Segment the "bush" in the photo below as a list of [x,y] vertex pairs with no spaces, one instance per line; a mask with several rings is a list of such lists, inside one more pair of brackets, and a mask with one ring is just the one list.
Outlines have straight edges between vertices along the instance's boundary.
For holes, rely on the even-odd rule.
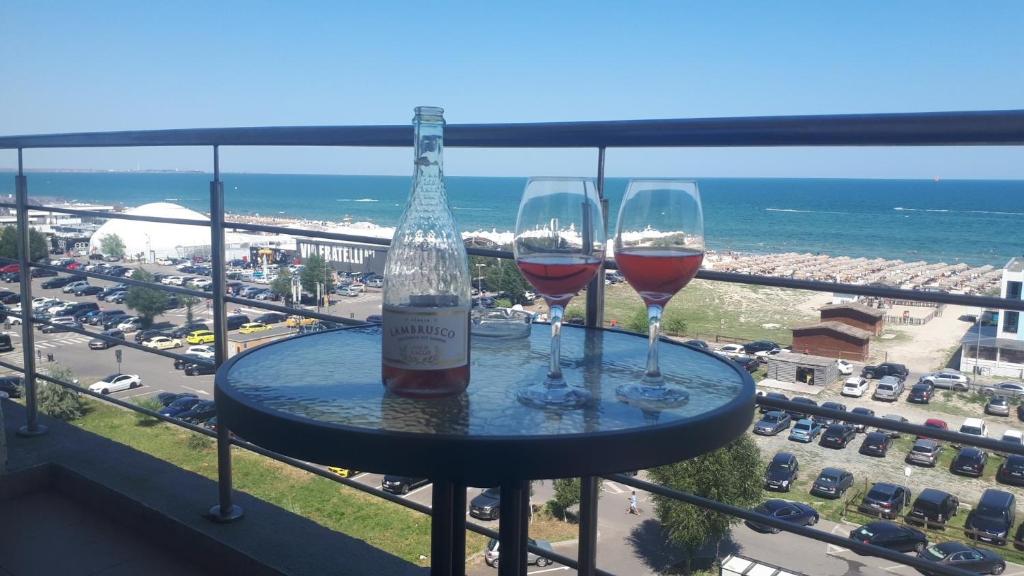
[[[85,405],[79,393],[75,390],[36,378],[38,408],[44,414],[66,421],[70,421],[82,417],[86,411]],[[76,382],[73,372],[68,368],[58,365],[52,365],[49,369],[49,375],[53,378],[67,382]]]
[[[151,426],[161,422],[158,418],[139,412],[133,412],[138,426]],[[156,412],[162,409],[163,405],[155,398],[149,397],[136,402],[137,406]]]
[[204,435],[196,433],[188,435],[187,446],[188,449],[194,451],[205,451],[211,449],[214,445],[214,441],[210,438]]

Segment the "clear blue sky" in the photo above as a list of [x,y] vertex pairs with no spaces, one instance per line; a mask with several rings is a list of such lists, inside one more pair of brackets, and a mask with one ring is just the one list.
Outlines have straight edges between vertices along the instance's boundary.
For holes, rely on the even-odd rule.
[[[971,2],[934,0],[833,2],[812,1],[516,2],[109,1],[2,0],[0,8],[0,134],[236,126],[380,124],[408,123],[414,105],[443,105],[449,122],[512,122],[1024,108],[1024,1]],[[1018,149],[942,148],[938,149],[750,149],[609,151],[608,172],[613,175],[1019,178],[1024,176],[1024,152]],[[225,149],[222,154],[225,171],[407,174],[410,166],[407,150],[311,149]],[[593,151],[448,150],[446,169],[453,175],[589,174],[594,171]],[[151,149],[26,152],[26,165],[35,168],[211,168],[208,150]],[[13,153],[0,151],[0,168],[13,166]]]

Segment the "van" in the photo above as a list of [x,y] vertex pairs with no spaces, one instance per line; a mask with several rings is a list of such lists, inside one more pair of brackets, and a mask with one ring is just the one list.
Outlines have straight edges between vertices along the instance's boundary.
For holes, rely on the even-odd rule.
[[925,488],[914,501],[912,506],[905,518],[907,523],[920,525],[925,524],[930,528],[937,528],[944,527],[947,521],[957,514],[960,503],[956,497],[946,492],[929,488]]
[[896,377],[892,376],[883,376],[877,385],[872,398],[878,400],[896,401],[903,392],[904,388],[903,382]]
[[986,489],[977,505],[969,514],[964,526],[965,536],[999,545],[1005,545],[1009,537],[1008,533],[1015,521],[1015,496],[1009,492],[993,489]]

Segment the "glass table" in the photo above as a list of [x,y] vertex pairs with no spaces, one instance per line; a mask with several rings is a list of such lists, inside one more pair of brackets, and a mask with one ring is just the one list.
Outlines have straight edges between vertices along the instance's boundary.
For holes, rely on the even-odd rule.
[[215,390],[219,421],[242,438],[282,454],[321,464],[432,480],[432,575],[464,574],[466,486],[501,486],[500,575],[525,574],[530,480],[598,475],[647,468],[698,456],[726,444],[744,432],[753,418],[754,384],[747,371],[711,353],[665,340],[660,343],[661,369],[666,381],[686,386],[690,400],[681,406],[659,411],[638,408],[616,400],[615,387],[642,377],[646,356],[647,336],[611,330],[563,327],[562,360],[566,381],[589,388],[595,400],[580,410],[546,411],[523,405],[515,400],[517,387],[543,380],[548,366],[549,334],[539,324],[528,338],[498,339],[474,336],[471,347],[471,383],[464,394],[446,399],[408,399],[386,393],[380,381],[380,327],[358,327],[298,336],[255,348],[232,358],[217,372]]

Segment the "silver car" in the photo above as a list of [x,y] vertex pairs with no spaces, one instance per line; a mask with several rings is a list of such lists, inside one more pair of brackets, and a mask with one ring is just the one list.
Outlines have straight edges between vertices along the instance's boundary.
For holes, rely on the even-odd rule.
[[927,466],[934,467],[937,462],[943,446],[934,440],[928,439],[919,439],[914,444],[911,450],[906,457],[906,462]]
[[942,370],[942,371],[926,374],[919,379],[919,382],[930,382],[935,388],[939,388],[964,391],[969,390],[971,382],[969,378],[958,371],[952,370]]
[[878,383],[872,398],[877,400],[896,401],[904,391],[904,383],[894,376],[885,376]]

